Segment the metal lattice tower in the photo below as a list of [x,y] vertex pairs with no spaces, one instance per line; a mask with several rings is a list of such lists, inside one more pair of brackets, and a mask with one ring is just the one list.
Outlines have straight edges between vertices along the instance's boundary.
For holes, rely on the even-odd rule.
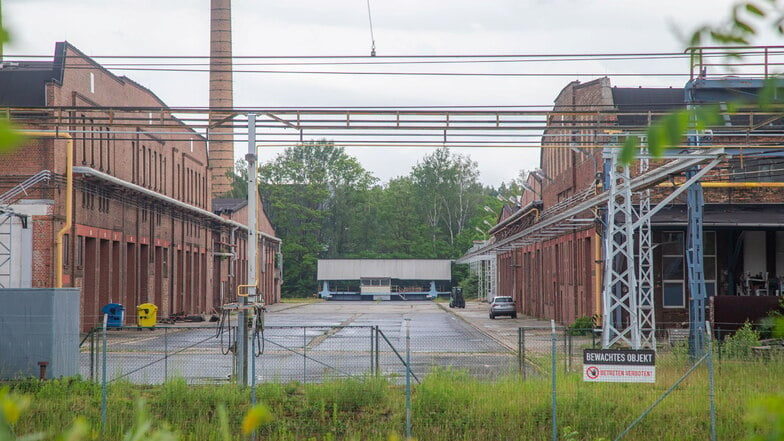
[[[689,308],[690,322],[689,354],[693,358],[699,358],[705,351],[705,304],[707,296],[704,273],[703,238],[703,211],[704,201],[701,183],[697,181],[689,186],[687,196],[689,225],[688,223],[686,250],[690,298],[690,304]],[[695,167],[687,172],[687,177],[692,178],[699,169]]]
[[[637,217],[640,221],[638,232],[638,251],[637,266],[638,288],[638,318],[640,329],[641,348],[656,349],[654,301],[654,282],[653,259],[653,250],[651,228],[651,217],[647,215],[651,212],[650,189],[646,189],[638,193],[639,203]],[[649,160],[647,156],[640,158],[639,165],[640,174],[647,172],[649,168]]]
[[638,310],[638,288],[634,255],[632,195],[629,167],[618,165],[618,149],[607,149],[610,156],[610,166],[608,170],[609,192],[607,223],[604,240],[605,244],[604,286],[603,297],[603,323],[602,346],[607,348],[620,343],[638,350],[641,346]]

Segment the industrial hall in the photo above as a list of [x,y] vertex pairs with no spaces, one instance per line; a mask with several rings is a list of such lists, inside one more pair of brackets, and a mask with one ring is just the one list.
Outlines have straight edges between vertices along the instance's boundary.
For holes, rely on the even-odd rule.
[[257,244],[248,244],[248,201],[225,198],[231,187],[227,177],[233,166],[232,140],[228,139],[228,160],[216,161],[209,136],[180,119],[150,90],[124,76],[117,76],[67,42],[59,42],[51,61],[5,61],[0,70],[0,101],[26,139],[22,147],[0,155],[0,288],[26,288],[81,287],[81,328],[88,329],[100,324],[103,306],[114,303],[124,305],[128,324],[134,323],[138,304],[156,304],[158,317],[207,316],[219,311],[223,304],[235,300],[238,287],[247,282],[246,247],[257,247],[258,299],[270,304],[279,300],[281,280],[280,240],[257,200]]
[[[570,81],[556,97],[541,137],[540,167],[527,173],[519,204],[505,207],[489,232],[491,239],[479,242],[457,261],[474,265],[487,296],[513,296],[518,312],[568,325],[580,317],[594,317],[594,326],[618,330],[616,341],[636,347],[653,346],[657,331],[685,327],[708,320],[714,328],[735,329],[747,320],[754,322],[779,306],[784,278],[784,152],[781,148],[784,125],[781,116],[754,108],[766,81],[763,76],[741,77],[710,76],[711,66],[698,65],[685,86],[677,88],[614,87],[607,77],[585,82]],[[699,105],[715,105],[721,120],[710,127],[689,130],[681,145],[658,156],[646,154],[646,129],[665,115]],[[618,157],[626,137],[639,136],[641,149],[638,158],[626,167]]]

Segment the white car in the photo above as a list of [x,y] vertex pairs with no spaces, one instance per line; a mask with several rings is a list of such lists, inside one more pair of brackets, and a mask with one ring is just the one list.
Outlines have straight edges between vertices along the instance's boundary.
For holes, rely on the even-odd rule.
[[498,316],[508,315],[512,318],[516,318],[517,314],[514,302],[511,296],[495,296],[490,305],[489,318],[494,319]]

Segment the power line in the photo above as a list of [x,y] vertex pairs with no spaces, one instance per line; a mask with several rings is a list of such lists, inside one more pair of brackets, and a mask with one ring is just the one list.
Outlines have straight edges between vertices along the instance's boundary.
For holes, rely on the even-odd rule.
[[376,55],[376,49],[374,36],[373,31],[373,25],[372,21],[370,4],[370,0],[367,0],[367,7],[369,24],[371,40],[372,44],[371,49],[371,54],[370,52],[371,57],[375,57]]
[[[544,54],[540,53],[518,54],[415,54],[377,55],[375,59],[464,59],[468,58],[483,59],[526,58],[554,59],[565,58],[593,59],[599,57],[616,57],[626,59],[632,58],[663,57],[689,58],[690,54],[683,52],[632,52],[626,53],[614,52],[606,53],[562,53]],[[236,60],[259,59],[368,59],[375,58],[365,55],[348,55],[333,54],[329,55],[234,55],[230,57],[218,57]],[[735,51],[731,49],[709,53],[702,56],[702,58],[710,57],[745,56],[784,55],[784,46],[772,46],[766,51],[760,49]],[[210,59],[210,55],[92,55],[88,57],[96,60],[103,59]],[[19,54],[5,55],[22,58],[52,58],[51,54],[44,55],[30,54]]]

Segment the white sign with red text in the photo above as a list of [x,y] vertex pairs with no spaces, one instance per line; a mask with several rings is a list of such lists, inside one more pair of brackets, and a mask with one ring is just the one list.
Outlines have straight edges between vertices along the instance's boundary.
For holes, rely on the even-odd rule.
[[619,350],[609,349],[605,350],[585,349],[583,363],[583,379],[587,382],[623,382],[646,383],[655,383],[655,350]]

